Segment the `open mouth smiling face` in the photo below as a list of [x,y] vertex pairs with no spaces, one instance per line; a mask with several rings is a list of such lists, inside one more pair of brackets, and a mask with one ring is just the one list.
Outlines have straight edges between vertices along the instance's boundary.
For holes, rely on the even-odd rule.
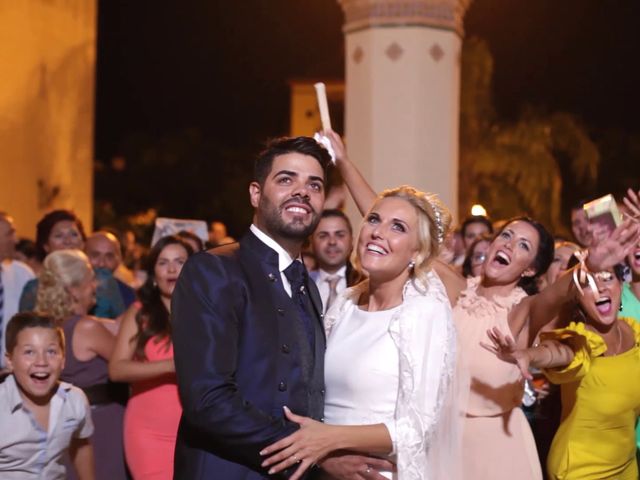
[[620,305],[620,301],[621,287],[620,282],[612,271],[607,270],[593,274],[597,287],[597,292],[585,285],[583,290],[584,294],[578,297],[579,303],[583,310],[590,320],[605,325],[613,324],[616,320]]
[[50,328],[32,327],[23,330],[18,333],[16,345],[7,357],[7,363],[15,378],[23,395],[36,404],[46,398],[52,393],[61,373],[64,363],[64,355],[60,344],[60,340],[56,331]]
[[627,261],[635,277],[640,276],[640,244],[627,256]]
[[362,226],[358,244],[358,253],[362,267],[372,276],[389,279],[408,274],[408,264],[416,257],[418,250],[417,227],[418,223],[417,214],[414,207],[404,199],[392,197],[387,197],[378,201],[369,213]]
[[521,276],[531,276],[535,274],[532,264],[535,259],[539,244],[539,234],[533,226],[524,221],[514,221],[506,226],[493,241],[488,249],[484,269],[485,276],[492,280],[502,283],[517,282]]

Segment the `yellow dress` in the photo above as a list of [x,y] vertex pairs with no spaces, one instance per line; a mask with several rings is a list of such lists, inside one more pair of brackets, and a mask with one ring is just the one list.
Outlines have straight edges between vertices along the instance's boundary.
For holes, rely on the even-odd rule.
[[584,324],[572,322],[567,328],[541,334],[542,339],[554,339],[570,345],[576,354],[571,364],[562,369],[550,369],[544,372],[552,383],[562,384],[563,420],[552,443],[547,465],[549,475],[551,479],[602,480],[606,479],[627,480],[638,480],[638,470],[636,460],[635,423],[640,411],[640,325],[631,319],[623,319],[634,330],[636,343],[634,347],[619,355],[604,357],[607,347],[601,336],[586,329]]

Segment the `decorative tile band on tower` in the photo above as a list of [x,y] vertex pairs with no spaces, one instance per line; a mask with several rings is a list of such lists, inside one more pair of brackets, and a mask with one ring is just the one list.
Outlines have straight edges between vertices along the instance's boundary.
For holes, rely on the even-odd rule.
[[345,23],[343,28],[345,33],[373,27],[386,26],[405,26],[412,25],[446,29],[454,31],[461,36],[463,35],[463,17],[472,0],[338,0],[345,14]]

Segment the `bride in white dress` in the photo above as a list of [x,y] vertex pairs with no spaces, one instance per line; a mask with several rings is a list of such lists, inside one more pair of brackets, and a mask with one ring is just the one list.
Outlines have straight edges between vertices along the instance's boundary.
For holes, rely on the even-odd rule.
[[317,463],[322,468],[323,460],[333,451],[352,451],[388,458],[397,466],[395,471],[376,471],[369,465],[352,478],[390,478],[418,480],[453,478],[456,428],[459,412],[453,399],[455,394],[456,341],[451,308],[444,286],[431,267],[432,261],[437,257],[450,224],[451,215],[436,196],[405,186],[383,192],[365,217],[354,252],[354,266],[365,271],[369,277],[366,281],[346,291],[339,297],[326,316],[327,348],[325,359],[325,424],[287,412],[287,417],[301,426],[300,430],[264,449],[265,466],[271,466],[270,474],[300,464],[291,479],[299,478],[307,468]]

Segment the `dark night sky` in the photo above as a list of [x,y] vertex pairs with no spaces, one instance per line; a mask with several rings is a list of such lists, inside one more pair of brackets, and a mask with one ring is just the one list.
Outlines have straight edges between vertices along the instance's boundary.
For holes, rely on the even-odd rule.
[[[209,139],[229,149],[240,148],[255,151],[264,138],[287,133],[289,118],[289,79],[300,77],[317,78],[342,78],[344,59],[341,10],[336,0],[214,0],[154,1],[100,0],[96,116],[96,159],[105,161],[122,151],[127,139],[141,134],[158,139],[184,129],[196,129]],[[640,132],[640,73],[637,66],[637,50],[640,45],[640,2],[633,0],[474,0],[465,18],[466,35],[483,37],[488,43],[495,60],[494,99],[499,115],[506,120],[516,117],[525,104],[574,113],[581,117],[593,138],[612,128],[629,134]]]

